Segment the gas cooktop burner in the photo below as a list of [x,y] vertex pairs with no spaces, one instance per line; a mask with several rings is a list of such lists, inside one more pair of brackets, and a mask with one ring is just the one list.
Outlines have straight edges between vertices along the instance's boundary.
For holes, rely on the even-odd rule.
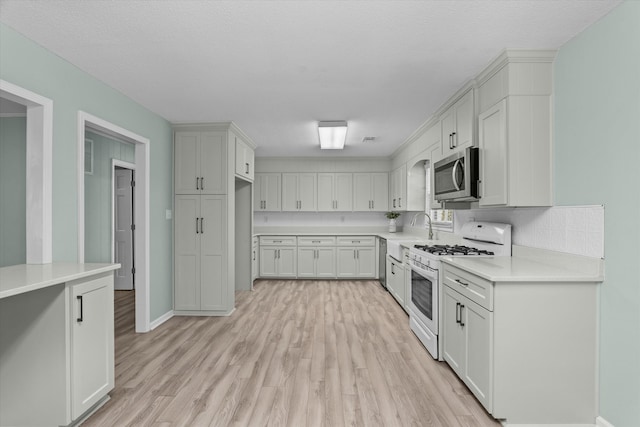
[[494,252],[470,247],[457,245],[453,246],[447,245],[435,245],[431,246],[425,245],[415,245],[414,247],[422,251],[430,253],[434,255],[450,256],[467,255],[471,256],[474,255],[494,255]]

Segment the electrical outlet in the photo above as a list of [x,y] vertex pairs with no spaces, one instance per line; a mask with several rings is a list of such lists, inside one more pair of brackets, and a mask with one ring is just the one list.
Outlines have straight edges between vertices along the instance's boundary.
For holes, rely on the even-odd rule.
[[165,216],[167,220],[171,220],[172,218],[172,210],[168,209],[165,212]]

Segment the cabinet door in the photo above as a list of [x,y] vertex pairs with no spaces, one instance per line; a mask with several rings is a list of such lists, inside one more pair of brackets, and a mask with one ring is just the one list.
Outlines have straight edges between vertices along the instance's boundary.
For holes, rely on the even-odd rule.
[[396,284],[394,279],[395,275],[393,273],[393,264],[389,256],[388,255],[385,259],[386,265],[386,283],[388,291],[393,295],[395,294],[395,290]]
[[441,140],[443,155],[445,157],[453,153],[455,148],[453,144],[453,132],[455,132],[455,107],[453,106],[444,112],[440,119],[441,133]]
[[405,259],[404,281],[405,293],[405,298],[404,309],[408,312],[411,299],[411,269],[409,265],[409,260],[407,256]]
[[371,196],[372,190],[372,181],[371,174],[367,173],[353,173],[353,188],[354,200],[353,211],[368,211],[372,210],[372,200]]
[[366,278],[372,278],[376,276],[376,264],[375,247],[366,247],[362,248],[357,248],[357,256],[358,266],[357,277]]
[[113,275],[110,275],[80,283],[72,287],[71,296],[71,303],[74,308],[70,322],[72,326],[71,374],[72,378],[72,419],[76,419],[100,400],[114,387],[114,338]]
[[316,277],[329,278],[336,278],[336,253],[334,248],[320,247],[316,249]]
[[337,277],[343,278],[356,277],[357,273],[357,269],[356,248],[350,247],[337,247]]
[[194,194],[199,193],[200,161],[200,133],[196,132],[176,132],[174,146],[174,164],[175,194]]
[[465,359],[464,340],[465,340],[463,327],[460,321],[460,307],[463,297],[455,291],[451,289],[447,286],[443,286],[444,291],[443,302],[443,324],[441,336],[443,340],[443,358],[460,377],[464,379],[464,363]]
[[442,159],[442,147],[435,147],[431,152],[431,156],[429,170],[429,176],[428,191],[430,199],[429,209],[442,209],[442,204],[435,199],[434,184],[435,180],[434,171],[435,170],[434,166],[436,162]]
[[479,116],[479,132],[481,197],[479,201],[479,206],[506,205],[508,201],[507,174],[507,147],[506,100],[502,100]]
[[281,211],[281,175],[277,173],[264,174],[263,179],[264,184],[263,189],[263,197],[265,209],[263,210],[270,211]]
[[404,308],[406,295],[405,296],[404,270],[404,266],[394,263],[394,271],[395,275],[394,276],[396,284],[396,296],[395,294],[396,299],[401,306]]
[[463,380],[480,402],[488,411],[492,413],[491,382],[493,375],[491,350],[492,346],[492,328],[493,314],[479,305],[465,298],[461,311],[464,332],[466,352],[466,362]]
[[175,200],[174,243],[175,247],[174,284],[174,310],[200,310],[200,235],[199,230],[200,204],[200,196],[192,195],[176,195]]
[[300,211],[308,211],[312,212],[317,211],[317,173],[301,173],[299,176],[298,192],[299,208]]
[[276,277],[277,275],[276,263],[277,249],[274,247],[260,247],[259,264],[260,268],[260,277]]
[[255,245],[252,248],[252,281],[253,281],[258,277],[259,261],[258,247],[259,246]]
[[200,157],[199,156],[200,167],[200,188],[202,194],[227,194],[227,151],[226,134],[223,132],[201,132]]
[[399,188],[397,193],[398,199],[398,210],[407,210],[407,165],[402,165],[399,169],[399,174],[398,178],[399,184]]
[[318,211],[332,211],[336,210],[335,205],[336,199],[334,195],[335,181],[335,175],[331,173],[318,173],[317,180],[317,207]]
[[254,172],[253,168],[254,158],[254,154],[253,150],[234,134],[235,146],[235,173],[250,180],[254,180]]
[[372,184],[371,182],[372,190],[372,211],[387,211],[389,208],[389,180],[388,173],[372,173]]
[[292,173],[282,173],[282,211],[298,211],[298,205],[299,207],[298,198],[298,174]]
[[278,248],[277,267],[277,275],[280,277],[291,277],[295,278],[297,273],[296,266],[296,247],[284,247],[282,248]]
[[391,172],[389,179],[390,182],[389,187],[389,199],[390,197],[389,205],[392,210],[397,208],[397,197],[396,193],[397,187],[397,171],[395,170]]
[[353,211],[353,174],[349,173],[335,173],[335,180],[334,195],[336,202],[336,206],[335,210],[340,211]]
[[305,277],[307,278],[316,277],[315,261],[316,253],[316,248],[312,247],[305,247],[297,249],[297,261],[298,277]]
[[200,310],[223,310],[228,309],[227,304],[228,296],[226,270],[227,272],[226,239],[227,222],[226,217],[226,196],[201,196],[200,221],[199,235],[200,239]]
[[473,145],[474,106],[474,92],[471,88],[455,105],[455,128],[456,126],[455,133],[453,140],[455,145],[455,152],[460,151]]

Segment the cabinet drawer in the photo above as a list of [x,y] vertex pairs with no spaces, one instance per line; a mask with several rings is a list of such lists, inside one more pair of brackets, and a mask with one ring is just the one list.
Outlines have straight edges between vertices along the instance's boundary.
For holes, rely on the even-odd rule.
[[464,296],[475,302],[489,311],[493,311],[493,284],[492,282],[453,266],[444,263],[444,269],[443,278],[444,284],[455,290]]
[[296,246],[296,236],[260,236],[260,245],[285,246],[283,245],[292,246]]
[[336,246],[336,240],[335,236],[305,236],[303,237],[297,237],[297,244],[300,246]]
[[340,246],[375,246],[375,236],[337,236],[337,244]]

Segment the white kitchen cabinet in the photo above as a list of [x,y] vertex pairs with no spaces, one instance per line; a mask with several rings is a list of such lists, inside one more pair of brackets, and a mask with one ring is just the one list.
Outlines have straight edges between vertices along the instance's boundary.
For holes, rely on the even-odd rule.
[[297,277],[302,278],[336,278],[336,236],[299,236],[297,239],[298,250],[297,259]]
[[70,320],[71,328],[71,344],[72,418],[77,419],[99,402],[115,386],[114,375],[114,319],[113,278],[111,274],[90,280],[79,280],[69,283],[71,291],[70,300],[70,305],[74,309]]
[[405,290],[404,268],[403,264],[389,255],[387,255],[386,262],[387,286],[388,289],[392,295],[404,310],[406,297]]
[[436,147],[432,149],[431,154],[429,170],[429,175],[430,175],[428,192],[430,198],[429,209],[441,209],[442,207],[441,202],[435,199],[434,182],[435,184],[435,168],[434,166],[436,162],[442,159],[442,147]]
[[225,194],[227,185],[227,150],[226,133],[219,131],[176,131],[174,149],[174,182],[176,194]]
[[493,319],[493,313],[463,296],[448,286],[444,286],[444,293],[443,321],[444,353],[443,358],[470,389],[483,406],[490,409],[492,395],[491,391],[492,369],[490,358],[491,344],[491,330]]
[[339,236],[337,239],[337,276],[340,278],[375,278],[377,269],[376,260],[375,236]]
[[256,173],[254,183],[254,211],[281,211],[281,173]]
[[275,246],[268,246],[264,247],[260,246],[260,277],[265,278],[273,277],[288,278],[294,278],[297,276],[296,265],[296,248],[283,246],[281,247]]
[[282,211],[310,211],[312,212],[317,210],[317,173],[282,173]]
[[236,135],[232,133],[229,135],[233,137],[235,148],[235,174],[238,176],[250,181],[254,180],[255,159],[254,150],[250,147],[240,138]]
[[443,294],[442,321],[443,357],[490,414],[511,424],[545,425],[550,424],[589,424],[597,415],[596,393],[597,351],[597,283],[550,281],[537,282],[532,278],[526,281],[491,281],[444,261],[443,266]]
[[552,206],[552,70],[555,51],[509,51],[505,52],[478,77],[480,113],[478,119],[478,142],[480,159],[480,196],[479,205],[483,207],[504,206],[513,207]]
[[[250,260],[251,214],[241,215],[236,211],[249,212],[251,203],[250,197],[254,168],[253,152],[255,145],[248,136],[232,122],[201,124],[174,124],[174,210],[174,313],[178,315],[228,315],[234,310],[236,283],[249,285],[251,276],[246,267]],[[244,259],[236,259],[236,253],[241,254]],[[234,246],[241,250],[235,251]]]
[[259,274],[259,241],[257,237],[253,237],[252,242],[252,268],[251,266],[252,272],[252,282],[258,278]]
[[261,236],[259,241],[260,249],[259,262],[260,260],[260,277],[265,278],[273,277],[290,278],[295,278],[297,275],[297,261],[296,236]]
[[409,250],[405,249],[403,252],[404,270],[404,277],[405,297],[405,301],[404,308],[407,313],[409,313],[409,306],[411,302],[412,295],[411,290],[411,267],[409,257]]
[[318,193],[317,196],[317,211],[353,211],[353,173],[318,173],[317,178]]
[[[63,426],[75,424],[108,400],[108,394],[114,387],[114,325],[113,272],[119,265],[97,264],[52,263],[11,266],[0,270],[0,280],[3,286],[0,304],[0,426]],[[6,296],[7,290],[12,288],[18,292]]]
[[379,211],[383,212],[388,210],[389,206],[389,180],[388,173],[354,173],[353,177],[354,211]]
[[466,91],[459,99],[440,116],[441,134],[441,140],[444,157],[465,149],[474,145],[474,123],[475,119],[474,98],[474,89],[472,88]]
[[223,311],[227,309],[226,265],[227,261],[226,240],[226,196],[212,196],[178,195],[175,199],[175,261],[174,308],[177,312],[190,311]]
[[390,206],[392,210],[406,210],[407,200],[407,173],[406,164],[404,164],[391,172],[390,187]]

